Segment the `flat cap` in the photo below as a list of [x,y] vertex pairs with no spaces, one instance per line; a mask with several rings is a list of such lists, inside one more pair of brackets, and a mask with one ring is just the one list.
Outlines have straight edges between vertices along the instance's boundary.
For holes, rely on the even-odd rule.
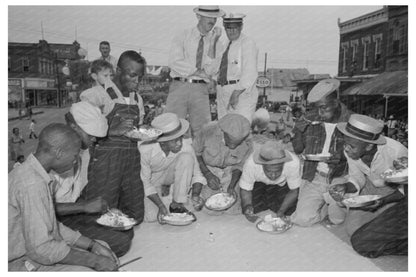
[[311,103],[317,102],[326,97],[338,89],[339,89],[340,85],[340,81],[336,79],[325,79],[317,83],[312,89],[309,93],[307,97],[307,101]]
[[219,120],[218,123],[219,126],[222,131],[228,134],[231,138],[236,140],[240,140],[244,138],[249,134],[250,130],[250,123],[248,119],[241,115],[232,113],[226,115]]

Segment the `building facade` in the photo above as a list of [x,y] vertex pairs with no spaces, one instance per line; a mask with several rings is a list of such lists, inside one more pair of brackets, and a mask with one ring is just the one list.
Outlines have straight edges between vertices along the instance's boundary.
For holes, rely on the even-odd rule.
[[[341,82],[341,100],[346,103],[349,108],[355,112],[371,115],[381,115],[385,116],[393,114],[407,114],[407,85],[408,51],[407,39],[408,25],[408,6],[384,6],[383,8],[347,21],[338,23],[340,34],[338,78]],[[388,92],[379,88],[387,86],[391,88]]]
[[70,60],[76,60],[80,58],[77,53],[80,46],[75,40],[73,44],[51,44],[44,40],[41,40],[37,43],[24,43],[10,42],[8,45],[8,66],[9,88],[9,106],[15,107],[24,105],[37,106],[64,106],[66,102],[70,88],[71,82],[69,82],[71,78],[62,71],[63,67],[67,65]]

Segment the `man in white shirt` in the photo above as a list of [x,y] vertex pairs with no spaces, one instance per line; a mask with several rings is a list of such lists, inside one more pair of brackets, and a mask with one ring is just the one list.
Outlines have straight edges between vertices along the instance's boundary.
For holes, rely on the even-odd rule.
[[99,50],[101,54],[101,55],[97,60],[99,59],[104,60],[110,63],[113,67],[113,73],[115,73],[117,68],[117,65],[118,61],[117,60],[114,56],[110,55],[111,48],[110,47],[110,43],[107,41],[101,41],[99,45]]
[[[155,143],[149,144],[141,144],[139,148],[141,155],[141,178],[143,182],[146,197],[145,200],[145,220],[149,222],[157,220],[163,224],[163,217],[170,212],[189,212],[185,206],[188,201],[188,193],[192,188],[192,200],[195,210],[200,210],[203,204],[203,200],[199,196],[203,185],[208,184],[201,172],[193,149],[191,143],[191,139],[183,139],[183,135],[189,130],[189,124],[186,120],[178,118],[176,114],[170,113],[165,113],[156,117],[151,124],[156,129],[162,130],[162,134]],[[165,196],[172,196],[172,201],[169,206],[169,212],[162,200],[169,201]]]
[[223,17],[223,23],[228,40],[224,49],[221,44],[217,48],[217,53],[221,54],[216,56],[215,63],[217,70],[217,90],[218,120],[228,113],[237,113],[246,117],[251,122],[256,107],[258,96],[258,91],[256,85],[256,80],[258,76],[257,63],[258,50],[254,41],[241,32],[243,28],[243,22],[244,14],[231,14]]
[[209,102],[209,88],[214,87],[213,82],[211,77],[214,71],[212,66],[215,55],[215,47],[221,43],[218,40],[221,34],[221,29],[214,28],[217,18],[225,14],[218,6],[199,6],[194,9],[199,23],[191,29],[186,30],[177,35],[173,40],[169,56],[169,66],[171,70],[170,74],[173,80],[170,86],[165,111],[177,114],[179,118],[185,118],[189,115],[191,130],[193,135],[201,129],[203,125],[211,121],[210,107]]
[[256,86],[256,81],[258,76],[257,65],[257,60],[258,50],[255,42],[240,31],[243,31],[243,22],[244,14],[230,14],[223,17],[223,23],[228,40],[224,47],[218,44],[217,51],[220,55],[216,55],[215,63],[217,70],[217,83],[218,119],[229,113],[237,113],[247,118],[251,122],[254,113],[256,109],[257,100],[259,93]]
[[258,217],[254,215],[261,211],[269,209],[276,213],[278,217],[289,215],[294,211],[301,181],[300,168],[300,162],[298,157],[288,151],[282,149],[276,141],[268,141],[250,155],[244,165],[243,172],[239,182],[242,208],[244,214],[248,220],[254,222]]
[[[337,124],[337,128],[344,134],[345,146],[345,152],[348,164],[348,178],[347,182],[333,186],[329,191],[333,199],[340,202],[344,197],[348,197],[356,195],[377,195],[386,196],[393,193],[396,190],[392,184],[388,184],[380,175],[386,170],[393,167],[395,160],[408,156],[408,149],[398,142],[382,135],[383,125],[377,120],[367,116],[358,115],[352,115],[348,123],[341,123]],[[374,212],[359,210],[350,210],[346,218],[346,226],[347,232],[350,236],[360,227],[373,219],[384,211],[392,206],[392,204],[388,204]]]

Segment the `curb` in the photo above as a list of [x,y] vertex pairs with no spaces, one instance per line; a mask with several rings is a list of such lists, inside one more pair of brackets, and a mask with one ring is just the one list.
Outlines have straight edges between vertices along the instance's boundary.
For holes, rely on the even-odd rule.
[[[40,111],[32,113],[32,116],[44,113],[44,111]],[[19,116],[15,117],[12,117],[7,120],[10,121],[11,121],[19,119]],[[22,116],[21,119],[26,119],[29,117],[26,115],[24,116]]]

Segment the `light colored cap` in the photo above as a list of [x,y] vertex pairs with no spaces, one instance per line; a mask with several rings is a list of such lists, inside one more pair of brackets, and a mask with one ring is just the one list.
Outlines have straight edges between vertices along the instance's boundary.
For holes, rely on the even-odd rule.
[[267,141],[258,149],[254,151],[253,155],[253,159],[255,163],[260,164],[277,164],[287,162],[292,160],[292,158],[288,152],[286,150],[282,149],[281,145],[276,141]]
[[307,101],[311,103],[317,102],[326,97],[338,89],[339,89],[340,85],[340,81],[336,79],[324,79],[326,80],[322,80],[315,85],[309,93],[307,97]]
[[248,119],[241,115],[232,113],[226,115],[220,119],[219,118],[218,124],[221,130],[229,135],[232,139],[236,140],[240,140],[244,138],[249,134],[250,130],[250,123]]
[[172,140],[180,137],[184,135],[188,131],[189,127],[189,122],[184,119],[179,119],[177,115],[173,113],[164,113],[154,118],[151,124],[152,127],[158,129],[162,131],[162,135],[156,140],[160,142],[164,142]]
[[337,128],[345,135],[355,139],[374,144],[385,144],[387,139],[382,135],[383,129],[383,124],[377,120],[373,118],[363,115],[358,114],[354,114],[350,116],[349,122],[345,123],[345,122],[337,124]]
[[255,127],[257,126],[258,131],[259,130],[263,130],[267,129],[268,125],[270,121],[270,115],[268,111],[264,108],[260,108],[254,113],[252,122],[252,126]]
[[239,24],[243,23],[243,19],[246,15],[245,14],[237,13],[231,13],[227,15],[224,15],[223,18],[223,23],[224,25],[231,24]]
[[225,12],[218,7],[220,6],[214,5],[202,5],[193,9],[193,11],[197,14],[202,15],[200,16],[211,17],[216,18],[221,17],[225,15]]
[[85,132],[89,135],[97,137],[104,137],[107,135],[108,125],[106,117],[102,114],[99,108],[85,101],[83,101],[76,103],[72,104],[70,111],[77,125]]

